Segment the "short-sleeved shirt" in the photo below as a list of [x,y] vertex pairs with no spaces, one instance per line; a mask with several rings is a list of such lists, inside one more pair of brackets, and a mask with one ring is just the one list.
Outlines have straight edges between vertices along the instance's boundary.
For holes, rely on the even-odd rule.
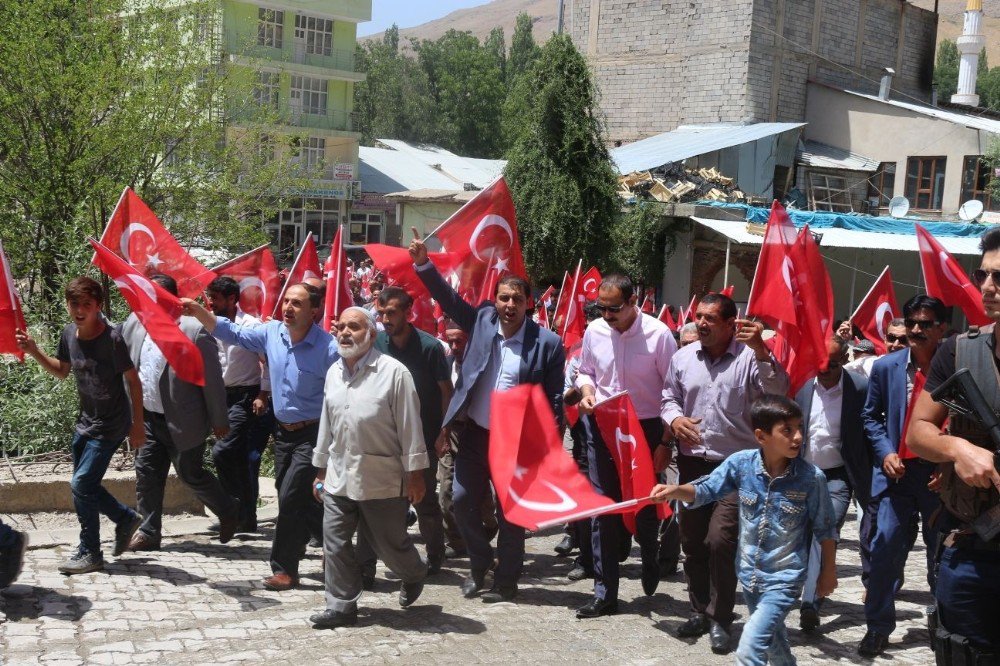
[[76,432],[83,436],[95,439],[118,442],[127,435],[131,424],[131,408],[125,387],[123,374],[134,367],[131,361],[126,343],[118,330],[106,324],[103,332],[94,339],[84,340],[77,338],[77,325],[72,323],[65,327],[58,346],[57,360],[69,363],[75,378],[79,395],[80,409],[76,425]]
[[[933,358],[924,388],[928,392],[933,392],[956,372],[956,351],[958,335],[954,335],[946,339],[939,347]],[[991,333],[985,342],[991,350],[995,350],[995,338]],[[994,361],[1000,371],[1000,361],[994,353]]]
[[374,347],[388,356],[401,362],[410,372],[418,395],[425,444],[430,450],[440,431],[443,419],[441,390],[438,382],[450,380],[451,373],[439,340],[413,326],[405,348],[400,349],[395,346],[386,332],[378,332]]

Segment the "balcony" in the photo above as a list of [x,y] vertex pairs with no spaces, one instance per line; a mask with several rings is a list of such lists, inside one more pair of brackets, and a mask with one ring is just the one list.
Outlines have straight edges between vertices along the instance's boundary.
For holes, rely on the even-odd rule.
[[225,47],[227,52],[237,57],[246,59],[303,65],[326,70],[355,73],[355,49],[332,49],[330,55],[321,55],[306,52],[306,44],[286,37],[280,49],[257,44],[256,37],[251,37],[228,34]]
[[324,112],[318,112],[314,113],[299,106],[284,102],[275,108],[265,109],[254,107],[252,104],[242,108],[230,108],[229,119],[234,122],[265,122],[269,124],[274,124],[315,129],[350,132],[354,131],[355,113],[343,110],[329,109]]

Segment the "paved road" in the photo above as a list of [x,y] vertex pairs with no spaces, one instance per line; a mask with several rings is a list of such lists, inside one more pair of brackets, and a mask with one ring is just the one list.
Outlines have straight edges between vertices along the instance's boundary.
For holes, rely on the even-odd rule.
[[[280,594],[261,588],[272,531],[267,525],[262,536],[220,546],[205,531],[167,537],[160,553],[130,554],[109,563],[106,571],[68,578],[56,573],[57,564],[70,554],[68,545],[30,550],[23,579],[0,600],[0,661],[10,664],[117,664],[150,663],[190,665],[239,662],[376,664],[400,661],[412,663],[639,663],[732,664],[733,658],[712,655],[705,640],[680,640],[672,634],[688,612],[682,574],[664,580],[655,597],[642,597],[637,560],[625,567],[619,615],[587,622],[574,619],[573,609],[589,600],[589,581],[572,583],[563,578],[571,562],[552,553],[560,535],[553,531],[528,539],[526,567],[517,604],[488,605],[461,598],[457,588],[465,561],[457,561],[429,583],[417,605],[405,610],[397,607],[397,585],[380,568],[376,591],[363,596],[358,627],[315,632],[306,619],[323,605],[319,552],[311,549],[303,566],[303,587]],[[799,632],[797,610],[790,615],[790,637],[799,663],[859,662],[855,649],[864,631],[855,523],[849,519],[839,557],[841,584],[825,610],[824,625],[810,636]],[[931,601],[921,571],[921,549],[908,558],[905,589],[898,595],[899,626],[887,651],[894,664],[931,664],[923,609]],[[746,606],[738,605],[737,634],[746,616]]]

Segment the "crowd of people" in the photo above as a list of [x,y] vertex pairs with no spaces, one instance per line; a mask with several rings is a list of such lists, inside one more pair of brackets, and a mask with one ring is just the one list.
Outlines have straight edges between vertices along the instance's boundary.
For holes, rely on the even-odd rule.
[[[936,598],[937,633],[956,663],[997,664],[1000,616],[994,612],[1000,577],[1000,543],[976,522],[996,506],[999,479],[985,426],[930,397],[959,368],[968,367],[993,406],[1000,404],[1000,366],[992,327],[953,335],[943,303],[922,293],[910,299],[885,331],[886,355],[876,356],[871,342],[855,340],[848,321],[827,341],[828,366],[789,398],[789,376],[770,352],[763,324],[740,316],[731,297],[713,293],[702,296],[692,320],[675,334],[663,323],[639,310],[633,282],[620,274],[603,277],[580,348],[568,359],[561,338],[529,317],[532,294],[529,282],[512,274],[498,280],[494,300],[474,307],[461,298],[430,262],[424,243],[416,238],[408,247],[418,277],[449,318],[439,340],[409,323],[413,299],[403,288],[383,285],[370,265],[360,264],[351,285],[356,302],[339,316],[331,335],[320,326],[324,284],[316,278],[287,288],[278,318],[264,323],[239,309],[239,285],[229,277],[217,277],[206,289],[205,304],[184,298],[180,329],[197,347],[204,361],[204,387],[179,379],[134,314],[115,328],[100,314],[106,297],[97,281],[79,276],[64,288],[70,320],[52,357],[25,331],[17,331],[18,345],[47,371],[63,379],[73,372],[81,401],[74,439],[72,491],[80,524],[80,544],[59,570],[72,576],[104,567],[99,528],[102,513],[116,524],[112,554],[161,549],[164,483],[170,468],[218,518],[218,541],[256,530],[257,479],[262,451],[273,438],[278,509],[265,588],[278,591],[295,588],[309,540],[323,543],[325,607],[308,619],[317,629],[354,625],[361,595],[373,586],[378,558],[400,578],[399,605],[410,606],[449,559],[468,556],[468,570],[457,592],[485,603],[516,602],[525,549],[525,530],[507,520],[493,493],[488,459],[492,395],[522,384],[540,384],[562,428],[566,407],[577,407],[580,417],[568,430],[574,459],[597,493],[621,501],[619,471],[593,415],[600,402],[627,390],[661,482],[634,518],[644,595],[683,564],[691,612],[676,632],[682,637],[708,636],[709,648],[720,655],[731,651],[737,584],[750,613],[735,653],[739,664],[794,663],[785,628],[787,615],[797,606],[799,628],[811,632],[823,622],[824,602],[837,586],[837,540],[852,503],[858,508],[866,633],[856,650],[865,658],[882,654],[896,625],[895,596],[904,583],[903,567],[919,533],[926,546],[926,582]],[[558,553],[578,553],[570,579],[593,578],[593,597],[574,612],[582,621],[618,612],[620,565],[630,554],[632,538],[618,513],[570,523]],[[100,485],[112,455],[125,439],[136,450],[137,508],[126,507]],[[1000,322],[1000,229],[983,235],[981,268],[973,273],[988,317]],[[27,536],[0,523],[0,587],[18,578]],[[425,548],[421,554],[407,528],[412,511]],[[672,501],[675,515],[661,521],[655,503]],[[215,475],[202,464],[210,432]],[[174,280],[159,274],[150,279],[176,295]]]

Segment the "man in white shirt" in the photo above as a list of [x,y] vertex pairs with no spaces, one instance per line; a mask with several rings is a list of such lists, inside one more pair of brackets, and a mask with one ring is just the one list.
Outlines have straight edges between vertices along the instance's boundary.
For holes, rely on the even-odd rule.
[[403,364],[373,348],[376,332],[374,315],[354,305],[343,312],[339,320],[338,349],[340,356],[327,373],[317,442],[311,462],[317,468],[314,495],[325,505],[323,518],[326,609],[309,617],[315,628],[331,628],[356,624],[357,602],[363,590],[361,570],[352,543],[355,532],[359,529],[380,559],[403,581],[398,603],[405,608],[413,603],[421,593],[428,568],[406,531],[407,504],[419,504],[425,492],[423,472],[429,465],[423,437],[419,401],[411,375]]
[[[240,501],[240,520],[236,532],[256,532],[256,501],[251,466],[251,436],[256,420],[267,410],[267,397],[270,392],[270,382],[259,355],[234,344],[218,340],[219,359],[225,385],[230,430],[227,435],[217,439],[212,449],[212,456],[219,480],[226,492]],[[221,276],[214,279],[206,289],[209,308],[217,316],[225,317],[239,326],[255,327],[261,325],[260,319],[247,314],[239,307],[240,288],[236,280],[228,276]]]

